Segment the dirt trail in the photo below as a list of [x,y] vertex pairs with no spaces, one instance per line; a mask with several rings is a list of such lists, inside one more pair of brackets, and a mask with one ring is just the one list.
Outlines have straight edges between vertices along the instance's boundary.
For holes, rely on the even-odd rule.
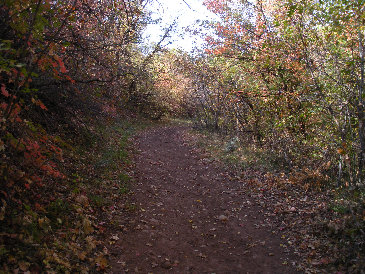
[[245,193],[244,183],[229,179],[230,177],[218,164],[210,162],[204,155],[189,144],[186,137],[186,126],[167,126],[147,130],[136,137],[136,145],[140,151],[136,157],[136,182],[133,187],[133,197],[138,209],[128,220],[123,220],[126,224],[124,231],[119,233],[112,255],[111,273],[218,273],[298,273],[291,265],[292,255],[280,245],[282,242],[279,235],[271,233],[270,220],[264,219],[262,212]]

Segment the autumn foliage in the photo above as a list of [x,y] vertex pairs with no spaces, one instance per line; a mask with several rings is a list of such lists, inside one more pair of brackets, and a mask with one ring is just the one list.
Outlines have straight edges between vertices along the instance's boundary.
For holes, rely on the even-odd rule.
[[314,1],[257,1],[256,5],[249,2],[229,1],[205,1],[206,6],[221,17],[221,21],[210,23],[215,30],[215,36],[207,36],[205,75],[201,79],[205,86],[204,90],[198,88],[197,96],[201,96],[201,121],[205,124],[226,131],[252,132],[257,142],[268,145],[281,154],[288,167],[298,166],[306,158],[317,166],[332,166],[332,176],[338,175],[337,182],[340,186],[347,183],[357,187],[363,184],[364,157],[363,84],[364,57],[362,21],[363,5],[344,1],[325,1],[318,3]]
[[[255,143],[255,151],[266,151],[269,155],[267,164],[279,169],[304,191],[311,189],[319,192],[331,189],[338,195],[333,202],[333,210],[348,204],[343,221],[335,220],[336,212],[330,218],[328,227],[341,223],[341,232],[336,232],[340,244],[334,244],[330,252],[337,255],[337,250],[344,249],[335,263],[356,272],[363,266],[363,232],[358,228],[364,226],[364,156],[365,148],[364,105],[364,4],[360,1],[254,1],[227,1],[207,0],[204,5],[220,17],[220,21],[205,23],[214,29],[214,33],[206,38],[205,54],[195,60],[194,100],[196,109],[195,116],[197,126],[209,128],[219,132],[238,137],[247,149]],[[350,233],[353,239],[343,243]]]
[[[104,222],[94,220],[103,210],[100,188],[115,203],[107,188],[123,188],[107,176],[121,177],[123,182],[128,176],[117,174],[127,166],[124,150],[100,152],[98,148],[112,146],[120,148],[125,146],[124,134],[127,129],[115,127],[114,122],[127,115],[148,117],[156,120],[166,116],[192,118],[196,127],[222,133],[269,155],[267,162],[292,184],[283,186],[270,174],[261,178],[285,189],[294,188],[299,201],[303,199],[299,193],[328,191],[334,195],[333,210],[328,227],[339,241],[331,246],[331,253],[340,250],[350,255],[339,255],[333,263],[339,269],[360,270],[364,263],[364,224],[365,121],[364,106],[365,53],[364,40],[364,4],[360,1],[332,0],[327,1],[261,0],[253,1],[219,0],[204,0],[205,6],[221,19],[214,22],[202,22],[203,26],[214,30],[206,39],[205,49],[193,56],[178,50],[162,50],[159,43],[149,55],[139,48],[143,29],[150,20],[145,7],[147,0],[64,0],[60,1],[38,0],[0,0],[0,271],[62,272],[103,271],[107,268],[106,255],[96,237],[105,232]],[[103,131],[107,125],[114,135],[106,138]],[[114,171],[109,173],[104,169],[108,165]],[[109,182],[101,187],[97,180]]]
[[[0,1],[0,132],[0,150],[1,154],[0,171],[1,188],[0,193],[0,237],[1,271],[30,271],[37,273],[52,269],[58,271],[86,271],[90,268],[84,263],[87,253],[95,269],[103,270],[107,265],[102,253],[95,252],[97,243],[92,233],[95,229],[87,214],[91,208],[86,194],[72,188],[81,183],[80,174],[74,165],[78,157],[76,151],[87,145],[90,149],[94,145],[95,123],[102,116],[105,123],[114,119],[128,100],[130,84],[135,76],[136,60],[131,59],[146,20],[143,1],[107,1],[85,1],[79,0],[53,1],[31,0],[27,1]],[[62,247],[57,245],[62,238]],[[77,262],[71,266],[70,260]]]

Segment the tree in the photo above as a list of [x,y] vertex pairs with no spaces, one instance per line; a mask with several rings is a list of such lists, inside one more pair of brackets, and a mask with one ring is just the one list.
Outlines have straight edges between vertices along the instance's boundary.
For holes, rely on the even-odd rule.
[[205,51],[215,58],[219,58],[228,68],[234,59],[236,69],[233,78],[241,80],[228,88],[240,96],[241,102],[248,106],[253,115],[251,119],[244,119],[236,115],[237,120],[247,123],[254,123],[256,135],[261,137],[275,149],[281,151],[290,164],[300,155],[312,154],[311,161],[324,162],[331,158],[333,170],[337,169],[339,180],[349,180],[356,184],[363,177],[364,161],[363,73],[364,69],[363,52],[363,18],[364,6],[361,1],[278,1],[258,1],[254,4],[248,1],[212,1],[204,1],[208,8],[221,16],[221,22],[213,24],[218,38],[207,37],[208,47]]

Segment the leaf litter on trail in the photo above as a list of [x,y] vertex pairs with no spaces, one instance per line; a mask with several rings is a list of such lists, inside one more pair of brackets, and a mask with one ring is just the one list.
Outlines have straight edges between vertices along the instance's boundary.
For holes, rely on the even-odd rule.
[[[242,187],[240,191],[245,192],[253,198],[256,204],[263,208],[263,214],[267,217],[265,221],[274,234],[285,232],[287,245],[292,247],[298,255],[298,265],[301,269],[310,273],[315,273],[323,271],[345,271],[356,272],[365,267],[365,256],[357,251],[357,254],[352,251],[352,247],[365,242],[364,233],[355,233],[361,227],[360,223],[365,224],[365,210],[359,212],[355,208],[359,208],[359,204],[351,206],[350,199],[335,199],[339,192],[331,190],[311,188],[306,184],[301,184],[298,177],[280,173],[262,171],[258,168],[235,168],[234,172],[236,180],[241,181]],[[219,149],[207,151],[207,144],[211,145],[207,138],[199,133],[195,132],[186,134],[186,138],[196,145],[196,150],[220,159]],[[250,206],[250,200],[242,203]],[[328,254],[333,254],[329,259]],[[350,262],[348,258],[353,258]],[[349,208],[346,212],[345,208]]]
[[[185,136],[177,135],[175,129],[167,128],[158,130],[150,135],[151,139],[147,134],[142,136],[140,142],[142,148],[153,153],[142,153],[141,157],[137,157],[138,173],[142,178],[137,178],[139,192],[134,192],[141,202],[140,207],[146,211],[139,211],[142,220],[146,220],[146,223],[139,221],[134,225],[142,227],[142,234],[135,233],[141,244],[129,240],[127,235],[122,239],[132,246],[127,253],[131,255],[136,250],[142,254],[146,255],[146,266],[143,262],[138,266],[139,270],[159,267],[168,269],[172,268],[176,271],[184,271],[188,269],[207,269],[210,264],[202,264],[207,260],[214,259],[219,254],[224,257],[234,257],[238,260],[242,258],[232,251],[238,247],[233,239],[244,238],[240,234],[245,231],[246,226],[239,226],[237,218],[241,211],[246,210],[250,202],[246,203],[245,194],[241,189],[230,190],[224,194],[226,184],[228,188],[231,182],[228,178],[227,172],[222,172],[221,168],[212,161],[181,149],[181,139]],[[194,267],[185,265],[185,257],[177,257],[181,263],[177,265],[172,263],[173,259],[169,259],[171,265],[163,261],[154,259],[153,251],[160,250],[168,247],[170,241],[174,248],[168,250],[172,253],[175,247],[190,257],[187,246],[198,247],[194,253]],[[227,230],[232,224],[236,228],[231,240],[222,235],[232,235]],[[135,265],[132,258],[124,258],[129,269],[133,269]],[[166,132],[174,132],[169,142],[165,143]],[[160,158],[159,150],[149,149],[152,147],[159,147],[165,158]],[[160,161],[163,169],[155,168]],[[150,231],[154,233],[151,240],[147,240],[148,235],[152,235]],[[190,149],[190,142],[184,142],[189,145],[183,149]],[[243,197],[245,208],[240,204]],[[246,218],[238,221],[245,224]],[[163,148],[167,144],[174,147]],[[220,265],[219,267],[228,267],[231,265]],[[176,155],[171,151],[180,151]],[[179,158],[178,162],[174,162],[175,158]],[[262,223],[258,223],[258,227],[262,227]],[[178,223],[178,228],[172,225]],[[184,219],[179,223],[180,217]],[[134,233],[131,229],[129,233]],[[262,242],[257,244],[262,246]]]

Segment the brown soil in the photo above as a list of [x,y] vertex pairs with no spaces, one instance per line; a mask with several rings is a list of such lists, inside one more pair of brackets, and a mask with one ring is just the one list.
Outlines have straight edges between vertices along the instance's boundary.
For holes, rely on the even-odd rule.
[[189,140],[187,132],[188,128],[183,126],[166,126],[146,130],[135,138],[135,143],[139,151],[135,158],[136,171],[135,182],[132,187],[133,197],[136,207],[135,211],[126,219],[121,220],[124,224],[118,234],[119,240],[111,247],[112,252],[111,273],[163,273],[167,272],[174,273],[297,273],[292,263],[295,257],[286,248],[279,235],[272,233],[273,228],[269,219],[264,216],[262,208],[258,207],[250,197],[244,183],[234,178],[216,162],[209,160],[207,155],[195,148]]

